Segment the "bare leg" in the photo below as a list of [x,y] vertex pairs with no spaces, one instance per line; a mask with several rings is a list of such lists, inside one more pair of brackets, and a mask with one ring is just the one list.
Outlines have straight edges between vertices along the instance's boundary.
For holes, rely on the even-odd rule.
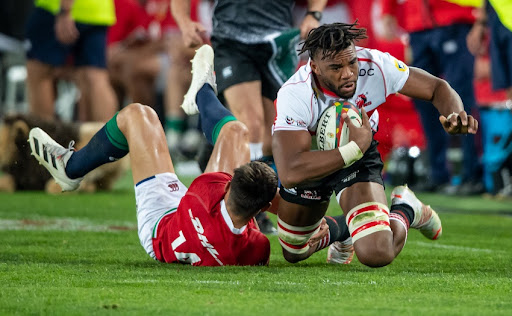
[[249,143],[262,143],[264,114],[263,109],[263,102],[261,94],[261,81],[253,81],[251,82],[244,82],[230,87],[224,91],[224,95],[231,111],[236,118],[246,125],[249,131]]
[[250,156],[248,143],[249,135],[248,129],[239,121],[232,121],[225,124],[222,128],[205,171],[206,172],[226,172],[232,174],[234,169],[250,161]]
[[44,119],[51,120],[55,118],[55,114],[54,103],[56,98],[55,93],[53,67],[35,60],[28,60],[26,65],[27,69],[27,78],[28,98],[30,106],[30,113]]
[[81,78],[79,82],[81,83],[80,91],[86,96],[87,104],[86,106],[90,115],[86,120],[93,121],[97,121],[106,122],[114,115],[117,109],[117,102],[115,94],[109,80],[107,70],[94,67],[81,67],[78,72],[79,77]]
[[117,116],[117,123],[119,128],[127,140],[130,150],[130,160],[133,176],[134,184],[138,182],[159,173],[170,172],[175,173],[174,169],[168,149],[164,132],[157,115],[152,108],[136,103],[129,105],[119,112]]
[[168,73],[166,94],[165,95],[165,104],[166,116],[185,119],[185,115],[180,106],[183,102],[183,97],[189,88],[192,76],[191,73],[191,64],[190,60],[194,57],[195,51],[183,45],[183,41],[180,34],[176,33],[171,35],[170,40],[172,43],[169,48],[169,53],[171,60],[171,65]]
[[263,96],[264,114],[263,137],[263,147],[262,151],[264,156],[272,156],[272,126],[274,122],[275,118],[275,109],[273,101]]
[[130,68],[127,85],[128,93],[134,103],[135,102],[150,105],[155,104],[155,96],[156,92],[155,87],[155,80],[158,75],[161,66],[159,58],[157,54],[151,54],[153,55],[145,54],[144,57],[133,55],[129,65],[126,66]]

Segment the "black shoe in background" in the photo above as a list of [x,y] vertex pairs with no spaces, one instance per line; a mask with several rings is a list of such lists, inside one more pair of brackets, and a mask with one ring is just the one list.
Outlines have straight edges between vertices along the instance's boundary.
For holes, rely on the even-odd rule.
[[261,213],[258,213],[255,217],[257,221],[257,223],[260,229],[260,231],[266,235],[275,235],[277,234],[277,230],[268,216],[265,212]]

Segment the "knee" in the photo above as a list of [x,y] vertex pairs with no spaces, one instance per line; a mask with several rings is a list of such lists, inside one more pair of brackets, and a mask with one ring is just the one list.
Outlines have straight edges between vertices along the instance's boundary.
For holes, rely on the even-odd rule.
[[296,263],[300,262],[301,261],[305,259],[299,256],[295,254],[290,253],[283,249],[283,256],[286,261],[293,264]]
[[151,126],[158,126],[161,124],[159,120],[158,116],[154,110],[149,106],[138,103],[132,103],[127,106],[120,111],[118,115],[117,120],[119,127],[124,126],[137,122],[141,122],[144,124]]
[[225,128],[227,134],[232,135],[243,138],[248,138],[249,134],[249,130],[245,124],[239,121],[232,121],[227,124],[223,127],[223,131]]
[[380,246],[376,244],[368,245],[357,243],[354,246],[357,257],[360,262],[365,265],[374,268],[383,267],[390,264],[393,260],[395,256],[391,245],[380,245]]

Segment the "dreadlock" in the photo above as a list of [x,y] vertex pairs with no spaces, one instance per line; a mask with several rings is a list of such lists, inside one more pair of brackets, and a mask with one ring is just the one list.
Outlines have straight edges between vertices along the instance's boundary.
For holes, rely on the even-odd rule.
[[310,31],[299,52],[299,55],[308,51],[310,57],[313,58],[319,49],[322,51],[322,59],[328,58],[332,58],[341,51],[347,48],[356,41],[367,38],[366,33],[366,29],[355,27],[358,25],[357,20],[353,24],[335,23],[322,25]]

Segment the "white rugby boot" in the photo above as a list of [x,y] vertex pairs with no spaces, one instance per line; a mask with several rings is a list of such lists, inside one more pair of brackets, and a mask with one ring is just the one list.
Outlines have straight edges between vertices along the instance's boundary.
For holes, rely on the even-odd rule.
[[410,227],[418,229],[424,236],[432,240],[438,239],[442,234],[442,226],[441,221],[437,213],[428,205],[424,205],[406,185],[395,187],[391,193],[392,205],[401,204],[406,204],[412,207],[414,211],[414,219],[410,226]]
[[45,132],[39,128],[33,128],[30,132],[28,141],[30,144],[32,154],[39,162],[42,165],[48,170],[55,180],[61,187],[63,191],[71,191],[75,190],[79,187],[80,183],[83,178],[71,179],[66,175],[65,168],[67,163],[74,151],[73,144],[74,146],[74,141],[70,142],[67,149],[56,142]]
[[328,249],[327,259],[327,263],[336,264],[348,264],[352,261],[354,254],[354,250],[351,237],[348,237],[344,242],[337,241],[331,244]]
[[189,89],[184,97],[184,101],[181,106],[186,114],[191,115],[199,113],[198,107],[196,101],[196,96],[198,92],[203,86],[206,83],[210,85],[217,95],[217,88],[214,70],[214,53],[212,47],[208,45],[204,45],[198,49],[193,59],[191,60],[192,64],[192,80]]

